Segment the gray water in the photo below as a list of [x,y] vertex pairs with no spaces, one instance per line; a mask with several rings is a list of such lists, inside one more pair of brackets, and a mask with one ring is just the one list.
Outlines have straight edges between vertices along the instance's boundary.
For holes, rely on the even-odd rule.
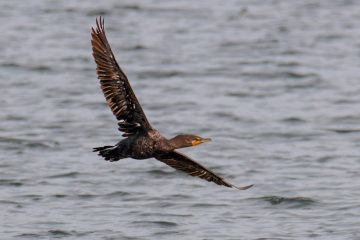
[[[0,120],[0,239],[219,239],[226,240],[251,239],[360,239],[360,23],[360,1],[278,1],[274,0],[144,1],[0,1],[0,101],[1,105]],[[128,159],[113,163],[105,162],[92,151],[92,147],[115,144],[120,138],[115,119],[106,105],[97,80],[90,45],[90,29],[99,15],[104,16],[109,40],[118,60],[127,74],[138,97],[153,126],[169,137],[182,133],[192,133],[212,138],[214,142],[181,150],[237,185],[256,184],[252,189],[242,191],[226,188],[177,172],[156,160],[136,161]]]

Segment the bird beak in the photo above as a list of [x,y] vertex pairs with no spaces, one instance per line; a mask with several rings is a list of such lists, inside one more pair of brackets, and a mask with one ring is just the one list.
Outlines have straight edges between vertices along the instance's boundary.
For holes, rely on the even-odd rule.
[[200,141],[203,143],[211,141],[211,138],[204,138]]
[[197,145],[207,142],[211,141],[211,139],[209,138],[203,138],[199,140],[193,140],[192,143],[193,147],[195,145]]

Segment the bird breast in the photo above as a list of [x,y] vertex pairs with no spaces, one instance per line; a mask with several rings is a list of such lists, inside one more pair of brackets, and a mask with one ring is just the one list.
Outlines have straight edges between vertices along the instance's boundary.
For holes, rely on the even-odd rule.
[[173,151],[174,149],[171,144],[170,144],[168,139],[167,139],[163,136],[156,130],[152,130],[148,132],[149,137],[154,141],[154,152],[155,154],[167,152]]
[[130,151],[130,152],[132,156],[131,157],[135,159],[145,159],[153,157],[155,149],[154,150],[155,142],[150,138],[145,136],[142,136],[135,138],[130,145],[131,150]]

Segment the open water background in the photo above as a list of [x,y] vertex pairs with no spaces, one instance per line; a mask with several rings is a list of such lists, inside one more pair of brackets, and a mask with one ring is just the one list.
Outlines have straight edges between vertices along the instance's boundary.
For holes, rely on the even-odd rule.
[[[237,240],[245,239],[360,239],[360,2],[348,0],[305,0],[301,1],[255,0],[237,1],[233,0],[183,1],[156,0],[116,1],[0,1],[0,8],[0,152],[0,239],[207,239]],[[112,163],[103,161],[91,151],[92,147],[113,144],[119,140],[115,119],[106,105],[98,84],[90,44],[90,29],[98,15],[104,16],[108,37],[117,59],[127,74],[137,95],[153,126],[169,137],[185,132],[213,138],[213,142],[182,151],[238,185],[255,184],[253,188],[242,192],[221,187],[177,172],[155,160],[138,161],[128,160]]]

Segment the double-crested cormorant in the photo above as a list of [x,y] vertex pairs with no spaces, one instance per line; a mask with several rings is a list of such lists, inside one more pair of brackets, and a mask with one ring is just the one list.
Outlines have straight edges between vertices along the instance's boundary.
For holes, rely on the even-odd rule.
[[124,158],[143,159],[154,158],[178,170],[183,171],[192,176],[196,176],[211,182],[228,187],[234,187],[240,190],[249,189],[252,185],[241,187],[237,187],[223,179],[210,170],[186,156],[176,151],[176,149],[194,146],[211,140],[208,138],[204,138],[194,135],[179,135],[171,139],[167,139],[151,126],[144,113],[134,93],[126,76],[116,61],[105,34],[104,21],[100,16],[100,21],[96,20],[96,29],[92,28],[92,44],[93,56],[97,65],[97,74],[100,81],[101,88],[108,104],[118,121],[119,131],[123,132],[122,136],[126,138],[117,143],[115,146],[107,146],[94,148],[94,152],[97,152],[108,161],[117,161]]

